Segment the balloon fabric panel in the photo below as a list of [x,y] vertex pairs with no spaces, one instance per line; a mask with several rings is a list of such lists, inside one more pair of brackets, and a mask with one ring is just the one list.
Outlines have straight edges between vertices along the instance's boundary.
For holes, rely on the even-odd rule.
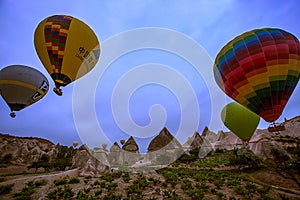
[[266,28],[262,29],[258,29],[247,32],[237,37],[224,46],[216,57],[214,69],[215,80],[224,92],[235,100],[248,108],[269,122],[272,122],[279,118],[290,96],[298,83],[300,67],[299,56],[300,53],[299,42],[297,38],[284,30],[271,28]]
[[65,47],[68,33],[70,24],[72,20],[72,17],[59,15],[54,15],[56,16],[49,17],[46,22],[44,28],[45,38],[48,55],[53,68],[52,71],[54,73],[60,73],[62,65]]

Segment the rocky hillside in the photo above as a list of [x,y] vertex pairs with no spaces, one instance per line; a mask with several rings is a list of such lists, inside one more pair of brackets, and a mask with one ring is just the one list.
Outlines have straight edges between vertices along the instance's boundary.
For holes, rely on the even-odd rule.
[[0,134],[0,158],[3,158],[6,154],[6,156],[10,154],[11,156],[11,163],[14,164],[26,164],[30,163],[39,159],[41,155],[45,154],[49,155],[50,159],[56,152],[56,145],[54,144],[50,141],[45,139],[32,137],[21,137],[13,136],[6,134]]
[[[254,133],[249,143],[249,148],[257,155],[264,158],[269,158],[271,149],[275,148],[283,150],[289,147],[295,147],[300,141],[300,116],[288,120],[284,120],[286,121],[281,124],[285,126],[285,130],[277,132],[270,132],[266,129],[262,130],[258,128]],[[217,149],[217,148],[222,149],[227,149],[227,150],[242,146],[242,141],[234,133],[230,132],[223,132],[219,132],[219,137],[218,141],[214,143],[214,148]]]

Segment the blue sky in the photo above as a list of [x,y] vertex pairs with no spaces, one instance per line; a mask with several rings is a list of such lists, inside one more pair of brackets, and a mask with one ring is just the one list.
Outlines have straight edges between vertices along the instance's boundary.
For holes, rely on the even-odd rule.
[[[101,44],[108,44],[108,40],[127,31],[149,27],[154,27],[170,30],[186,36],[203,47],[213,61],[218,52],[227,42],[243,32],[256,28],[269,27],[278,27],[288,31],[300,38],[300,17],[299,8],[300,4],[298,0],[276,1],[267,0],[263,1],[228,0],[172,1],[125,1],[77,0],[64,2],[57,0],[38,1],[34,0],[21,1],[9,0],[0,0],[1,18],[0,22],[1,28],[0,46],[1,55],[0,68],[13,64],[22,64],[34,67],[46,75],[51,85],[49,92],[42,100],[18,113],[15,119],[9,118],[9,110],[4,101],[0,99],[0,132],[23,136],[34,136],[46,138],[56,143],[71,145],[74,140],[81,141],[83,135],[76,128],[73,111],[74,107],[74,83],[64,88],[64,93],[62,97],[58,97],[52,91],[54,84],[39,60],[34,48],[33,39],[34,30],[39,22],[46,17],[56,14],[65,14],[73,16],[85,22],[95,31]],[[106,139],[97,138],[92,145],[98,146],[102,144],[127,139],[131,134],[135,135],[142,149],[146,149],[149,139],[155,136],[159,127],[166,126],[174,135],[178,130],[183,110],[191,114],[191,118],[196,117],[194,110],[189,110],[189,104],[180,105],[179,95],[173,93],[179,91],[181,84],[177,84],[173,91],[159,84],[148,84],[135,90],[128,101],[130,115],[132,119],[138,126],[145,127],[150,123],[149,108],[154,105],[160,104],[164,107],[164,111],[159,108],[155,116],[163,120],[155,130],[147,135],[141,135],[141,133],[134,133],[134,128],[128,128],[127,132],[114,121],[111,107],[111,98],[116,85],[129,72],[136,73],[135,68],[140,68],[152,62],[151,68],[160,67],[172,68],[188,81],[198,100],[198,106],[200,118],[197,130],[201,133],[204,127],[208,126],[213,130],[218,129],[211,121],[221,123],[217,113],[212,113],[215,103],[210,94],[219,92],[200,75],[196,73],[190,63],[178,56],[166,51],[155,49],[143,49],[130,52],[120,56],[111,63],[99,79],[95,93],[95,112],[99,124],[106,134]],[[289,118],[299,115],[300,87],[299,83],[278,122],[283,121],[284,117]],[[91,127],[88,114],[82,106],[82,117],[88,120],[80,122],[87,130]],[[170,73],[170,77],[165,77],[172,83],[177,82],[171,77],[179,75]],[[266,128],[268,124],[261,119],[259,128]],[[192,133],[180,136],[181,143]],[[125,103],[120,99],[113,103],[121,106]],[[116,47],[106,48],[114,52]],[[99,67],[102,64],[100,55]],[[227,102],[232,101],[227,97]],[[136,77],[137,82],[140,77]],[[220,104],[225,104],[221,100]]]

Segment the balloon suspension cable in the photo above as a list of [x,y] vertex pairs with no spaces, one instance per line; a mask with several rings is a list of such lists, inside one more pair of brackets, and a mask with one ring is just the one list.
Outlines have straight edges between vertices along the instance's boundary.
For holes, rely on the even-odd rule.
[[15,112],[11,111],[10,116],[13,118],[17,117],[16,116]]
[[62,89],[60,89],[60,86],[56,84],[56,86],[57,87],[53,88],[53,90],[58,96],[62,96],[63,92],[62,93]]

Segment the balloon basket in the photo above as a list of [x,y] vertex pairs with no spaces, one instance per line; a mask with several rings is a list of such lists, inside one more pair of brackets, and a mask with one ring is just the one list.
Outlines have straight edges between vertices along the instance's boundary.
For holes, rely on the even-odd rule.
[[276,125],[276,123],[271,124],[268,128],[268,131],[271,132],[277,132],[285,130],[285,126],[282,124]]
[[16,116],[17,115],[13,112],[11,112],[10,115],[10,117],[15,118]]
[[62,96],[63,93],[61,89],[59,88],[54,88],[53,90],[58,96]]

